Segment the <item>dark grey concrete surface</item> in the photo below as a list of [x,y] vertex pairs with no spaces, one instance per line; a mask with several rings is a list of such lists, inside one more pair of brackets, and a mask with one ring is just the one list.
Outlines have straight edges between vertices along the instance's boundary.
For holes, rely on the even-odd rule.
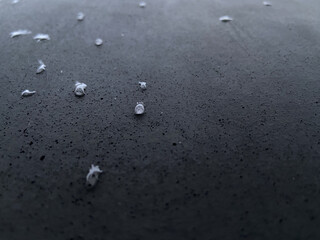
[[[274,0],[272,7],[264,7],[261,0],[203,0],[178,0],[148,1],[145,9],[138,8],[138,1],[120,0],[101,1],[93,0],[24,0],[13,6],[9,0],[1,0],[0,5],[0,124],[0,240],[54,240],[105,239],[118,240],[159,239],[163,240],[270,239],[320,239],[320,103],[320,27],[320,1]],[[85,188],[85,177],[91,164],[98,164],[104,172],[95,188],[90,191]],[[88,84],[86,97],[76,98],[73,91],[75,80]],[[141,117],[134,116],[133,112],[136,101],[144,101],[147,113]],[[10,39],[9,33],[18,29],[30,29],[34,34]],[[51,41],[37,43],[31,37],[38,32],[50,34]],[[42,59],[48,69],[40,75],[36,75],[37,59]],[[25,89],[38,91],[34,96],[22,99],[19,94]],[[228,14],[235,19],[229,23],[220,23],[218,18]],[[148,89],[144,92],[139,90],[138,81],[147,81]],[[87,16],[83,22],[78,22],[75,17],[80,10]],[[102,47],[94,47],[94,40],[99,37],[105,41]]]

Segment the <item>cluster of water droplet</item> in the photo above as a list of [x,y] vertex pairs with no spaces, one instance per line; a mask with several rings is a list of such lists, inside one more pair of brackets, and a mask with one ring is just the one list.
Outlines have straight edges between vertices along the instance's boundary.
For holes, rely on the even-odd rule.
[[[99,174],[103,171],[97,166],[92,165],[86,178],[87,184],[92,187],[97,183]],[[85,95],[85,90],[88,86],[84,83],[76,82],[74,91],[75,95],[80,97]],[[137,102],[133,112],[137,115],[141,115],[145,113],[145,107],[143,102]],[[25,29],[21,30],[14,31],[10,33],[10,37],[13,38],[23,35],[28,35],[32,33],[31,31]],[[50,40],[50,36],[48,34],[38,33],[32,38],[39,42],[46,40]],[[37,75],[45,71],[46,67],[42,60],[38,60],[39,66],[36,71]],[[27,89],[21,93],[21,96],[26,97],[31,96],[37,92],[35,91],[31,91]],[[229,22],[233,20],[233,18],[226,15],[219,18],[220,22]],[[80,12],[77,15],[77,21],[83,21],[85,17],[84,13]],[[103,40],[100,38],[95,39],[95,46],[100,46],[103,44]],[[139,82],[139,85],[142,90],[146,90],[147,86],[147,82]],[[139,7],[144,8],[146,7],[146,2],[143,1],[139,3]],[[271,6],[271,2],[265,1],[264,0],[263,5],[267,6]],[[12,3],[15,4],[19,2],[19,0],[12,0]],[[121,36],[124,37],[124,35],[122,32]]]

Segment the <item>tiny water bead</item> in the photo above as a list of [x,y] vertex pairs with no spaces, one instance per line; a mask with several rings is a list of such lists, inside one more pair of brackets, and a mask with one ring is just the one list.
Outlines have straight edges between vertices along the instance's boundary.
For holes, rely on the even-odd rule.
[[264,6],[272,6],[271,2],[265,1],[263,3]]
[[145,111],[144,105],[143,102],[137,102],[137,104],[135,108],[135,114],[138,115],[142,115]]
[[147,86],[146,82],[139,82],[140,87],[142,90],[146,90]]
[[80,21],[84,20],[85,16],[84,13],[80,12],[77,14],[77,20]]
[[218,19],[222,22],[229,22],[233,20],[233,18],[230,18],[232,17],[225,15],[227,16],[223,16]]
[[31,91],[27,89],[25,90],[21,93],[21,96],[25,97],[30,96],[31,96],[37,92],[35,91]]
[[23,35],[31,34],[32,32],[28,30],[16,30],[18,31],[14,31],[10,33],[10,37],[13,38],[18,36]]
[[86,177],[86,181],[88,186],[91,187],[95,186],[98,180],[99,176],[99,174],[103,172],[99,167],[100,166],[94,166],[92,163],[90,170],[89,168],[89,172]]
[[103,44],[103,40],[101,38],[97,38],[95,41],[95,45],[97,46],[101,46]]
[[85,90],[87,86],[85,83],[76,82],[75,85],[75,89],[74,91],[75,95],[80,97],[85,95]]
[[46,66],[43,62],[42,60],[38,60],[38,61],[40,65],[37,69],[36,73],[38,74],[44,71],[46,67]]
[[38,42],[44,40],[50,40],[50,36],[48,34],[44,34],[40,33],[36,35],[32,38],[34,39],[38,41]]
[[144,8],[146,7],[146,2],[142,1],[139,3],[139,7]]

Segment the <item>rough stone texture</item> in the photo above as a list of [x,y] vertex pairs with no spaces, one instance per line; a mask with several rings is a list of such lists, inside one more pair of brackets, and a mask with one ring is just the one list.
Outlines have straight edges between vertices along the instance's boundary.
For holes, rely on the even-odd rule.
[[[102,1],[92,0],[23,0],[14,6],[7,0],[1,0],[0,5],[0,78],[1,84],[0,107],[0,240],[52,239],[119,240],[157,239],[161,240],[270,239],[320,239],[320,123],[319,119],[320,109],[320,47],[320,0],[273,0],[271,8],[263,6],[262,1],[178,0],[148,1],[145,9],[138,7],[139,1],[119,0]],[[95,188],[90,190],[85,189],[85,177],[91,164],[98,164],[104,172]],[[73,94],[75,80],[88,84],[86,97],[78,98]],[[144,101],[147,113],[140,117],[134,116],[134,108],[137,101]],[[10,39],[9,32],[20,29],[30,29],[34,34]],[[52,40],[38,43],[31,38],[37,33],[48,33]],[[23,89],[37,90],[34,96],[21,99],[20,94]],[[42,59],[47,66],[46,71],[37,76],[38,59]],[[235,19],[229,23],[221,23],[218,18],[227,14]],[[138,81],[147,81],[148,89],[142,93]],[[100,48],[94,45],[95,38],[102,38],[105,42]],[[79,10],[86,14],[83,22],[76,21]]]

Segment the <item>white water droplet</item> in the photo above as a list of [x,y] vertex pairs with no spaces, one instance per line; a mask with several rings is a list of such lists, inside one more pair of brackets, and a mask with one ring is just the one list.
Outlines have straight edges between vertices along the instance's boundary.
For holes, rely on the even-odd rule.
[[85,83],[76,82],[75,85],[75,89],[74,91],[76,96],[84,96],[85,94],[85,90],[87,86]]
[[263,3],[264,6],[272,6],[271,2],[265,1]]
[[31,91],[27,89],[25,90],[21,93],[21,96],[25,97],[30,96],[31,96],[37,92],[35,91]]
[[79,12],[77,15],[77,20],[80,21],[84,20],[85,16],[82,12]]
[[139,82],[140,88],[144,90],[148,87],[147,86],[146,82]]
[[31,34],[32,32],[28,30],[16,30],[18,31],[14,31],[10,33],[10,37],[13,38],[18,36],[23,35]]
[[137,104],[135,108],[135,113],[136,115],[140,115],[144,113],[145,111],[144,105],[143,102],[137,102]]
[[125,36],[124,33],[121,33],[121,37],[124,37]]
[[12,2],[10,3],[14,4],[19,3],[20,0],[12,0]]
[[37,69],[36,73],[38,74],[44,71],[46,67],[46,66],[43,62],[42,60],[38,60],[38,62],[40,65]]
[[99,38],[98,37],[95,41],[95,45],[98,46],[102,45],[103,44],[103,40]]
[[103,172],[99,167],[100,166],[94,166],[92,163],[90,170],[89,168],[89,173],[87,174],[86,179],[87,185],[91,187],[95,186],[98,180],[99,174]]
[[139,7],[144,8],[146,7],[146,2],[142,1],[139,3]]
[[222,22],[228,22],[233,20],[234,19],[229,16],[223,16],[218,19]]
[[44,34],[40,33],[36,35],[32,38],[34,39],[38,41],[38,42],[42,40],[50,40],[50,38],[48,34]]

